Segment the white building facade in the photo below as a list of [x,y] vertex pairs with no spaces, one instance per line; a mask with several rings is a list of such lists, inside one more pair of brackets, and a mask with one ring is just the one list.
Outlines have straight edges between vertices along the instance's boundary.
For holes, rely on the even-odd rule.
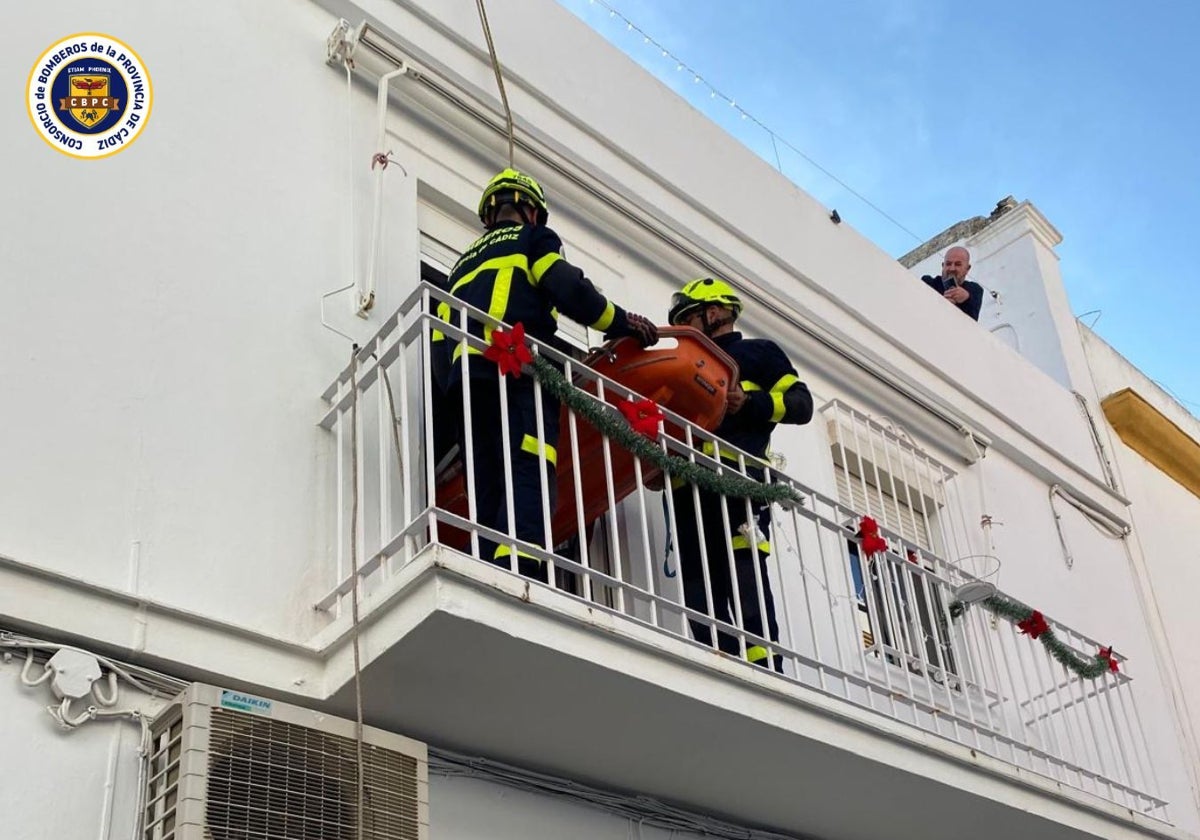
[[[496,5],[491,20],[516,127],[516,165],[541,180],[567,254],[616,302],[664,321],[669,294],[693,276],[722,275],[745,295],[744,332],[778,341],[815,395],[814,422],[776,431],[771,471],[793,500],[773,508],[769,573],[782,627],[778,641],[738,635],[740,648],[771,642],[786,664],[777,675],[694,642],[681,607],[661,495],[641,481],[563,561],[546,546],[519,546],[574,574],[544,586],[470,556],[447,528],[474,528],[438,504],[429,346],[439,291],[431,284],[477,236],[479,188],[507,162],[504,119],[474,3],[413,0],[220,3],[195,6],[59,4],[22,11],[3,37],[5,74],[21,79],[44,46],[77,32],[106,32],[137,50],[153,82],[153,106],[136,144],[105,160],[83,161],[48,150],[16,109],[6,112],[11,194],[3,219],[9,296],[0,314],[7,433],[0,437],[0,736],[10,783],[0,788],[7,837],[356,837],[668,837],[959,838],[967,832],[1046,838],[1188,837],[1200,833],[1195,738],[1185,699],[1199,672],[1178,640],[1190,628],[1184,591],[1170,600],[1195,493],[1166,485],[1104,428],[1097,407],[1129,374],[1087,335],[1079,341],[1056,273],[1053,227],[1022,204],[966,240],[998,277],[1040,276],[1041,310],[1004,314],[989,303],[979,326],[935,298],[901,266],[660,85],[552,0]],[[307,728],[328,733],[357,766],[405,755],[404,830],[391,836],[374,823],[389,783],[317,773],[306,795],[263,745]],[[952,611],[956,588],[979,577],[1044,614],[1060,640],[1088,659],[1107,646],[1120,670],[1083,680],[981,604]],[[890,549],[868,560],[857,546],[862,515],[877,518]],[[281,797],[252,819],[241,797],[278,786]],[[193,681],[225,688],[193,704],[170,700]],[[1143,515],[1131,499],[1162,498],[1164,512]],[[329,811],[283,818],[316,798]],[[703,448],[659,442],[703,463]],[[344,728],[360,708],[369,733]],[[576,329],[568,338],[585,347],[601,340]],[[67,808],[44,792],[71,791]],[[1008,323],[1018,342],[989,331]]]

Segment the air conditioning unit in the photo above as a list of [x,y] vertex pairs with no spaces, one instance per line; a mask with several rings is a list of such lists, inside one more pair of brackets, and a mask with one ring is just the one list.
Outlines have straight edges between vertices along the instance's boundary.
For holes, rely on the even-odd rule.
[[357,840],[360,820],[366,840],[426,840],[428,833],[428,765],[426,744],[380,730],[364,727],[362,760],[363,810],[358,810],[358,756],[354,722],[240,692],[194,683],[151,723],[143,808],[141,840]]

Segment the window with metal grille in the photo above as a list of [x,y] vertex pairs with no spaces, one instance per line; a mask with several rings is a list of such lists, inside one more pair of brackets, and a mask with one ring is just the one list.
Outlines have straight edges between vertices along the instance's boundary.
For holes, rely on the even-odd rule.
[[835,400],[821,409],[827,424],[839,501],[859,515],[872,516],[880,525],[925,550],[943,554],[941,514],[946,502],[946,486],[953,473],[914,445],[903,431],[879,422]]
[[948,481],[954,474],[913,444],[899,428],[876,421],[835,400],[821,409],[827,423],[838,501],[853,512],[846,523],[856,529],[861,516],[870,516],[888,531],[899,534],[908,545],[893,545],[905,562],[882,556],[862,558],[858,541],[847,540],[847,553],[859,611],[859,626],[865,647],[893,664],[905,663],[910,669],[955,672],[954,657],[938,620],[945,606],[941,590],[912,566],[934,570],[933,560],[923,555],[943,552]]

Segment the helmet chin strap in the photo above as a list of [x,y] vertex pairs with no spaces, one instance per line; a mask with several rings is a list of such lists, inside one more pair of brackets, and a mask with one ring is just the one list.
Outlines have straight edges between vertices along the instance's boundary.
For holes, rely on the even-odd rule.
[[710,320],[708,316],[706,307],[702,314],[703,322],[702,332],[707,336],[712,337],[717,330],[727,325],[733,324],[735,319],[733,317],[725,316]]

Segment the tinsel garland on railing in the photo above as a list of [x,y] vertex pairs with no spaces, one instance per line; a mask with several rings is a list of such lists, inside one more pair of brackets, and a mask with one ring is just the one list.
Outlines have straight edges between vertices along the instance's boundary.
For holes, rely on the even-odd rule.
[[800,503],[802,497],[788,485],[762,482],[734,473],[719,474],[708,468],[684,458],[668,454],[658,444],[634,430],[623,415],[575,386],[547,359],[538,355],[529,368],[543,388],[613,441],[639,458],[652,463],[671,476],[720,495],[744,498],[761,503]]
[[[1120,669],[1110,647],[1101,648],[1097,654],[1089,656],[1072,649],[1059,638],[1040,612],[1014,599],[995,594],[977,603],[993,614],[1016,624],[1022,633],[1040,641],[1052,658],[1082,678],[1094,679],[1110,671],[1115,673]],[[949,607],[950,614],[954,619],[965,613],[968,605],[961,601],[953,601]]]

